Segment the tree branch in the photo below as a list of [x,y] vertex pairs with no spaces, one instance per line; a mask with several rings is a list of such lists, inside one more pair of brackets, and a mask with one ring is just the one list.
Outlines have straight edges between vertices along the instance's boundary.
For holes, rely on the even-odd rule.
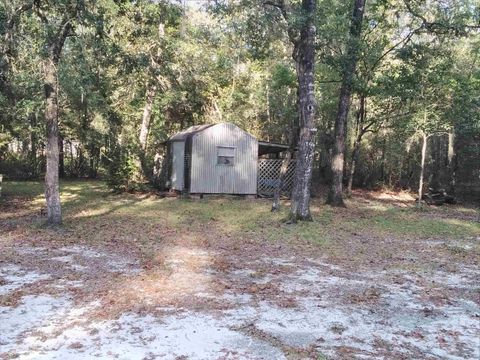
[[14,12],[12,16],[8,22],[7,23],[7,28],[11,30],[14,27],[17,17],[21,15],[22,13],[27,11],[33,8],[33,3],[27,3],[29,4],[24,4],[18,7]]
[[65,16],[63,20],[62,19],[62,24],[57,33],[51,45],[50,46],[50,50],[53,61],[56,64],[58,64],[63,46],[66,39],[70,33],[73,29],[73,25],[71,23],[74,17]]
[[341,80],[319,80],[315,82],[319,83],[340,83],[343,81]]
[[280,10],[281,14],[287,25],[287,32],[290,42],[296,47],[299,41],[299,35],[295,28],[290,24],[290,7],[287,0],[281,0],[275,1],[269,0],[265,0],[263,3],[264,6],[271,6],[276,8]]
[[480,29],[480,24],[474,25],[464,24],[458,25],[446,23],[442,23],[437,21],[428,21],[426,17],[421,14],[413,9],[412,5],[410,0],[403,0],[406,7],[410,14],[422,21],[421,27],[433,33],[453,32],[457,35],[464,35],[470,30],[476,30]]
[[381,55],[374,63],[370,69],[372,71],[376,68],[381,61],[389,54],[399,47],[401,44],[405,45],[410,41],[414,34],[421,30],[423,28],[421,27],[420,27],[413,30],[403,39],[394,44]]

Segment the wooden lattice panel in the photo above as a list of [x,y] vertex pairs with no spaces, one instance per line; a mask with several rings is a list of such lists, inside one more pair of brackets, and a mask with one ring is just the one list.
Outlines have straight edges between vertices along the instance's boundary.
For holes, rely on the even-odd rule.
[[[279,177],[283,159],[259,159],[258,164],[258,180],[257,191],[259,195],[268,196],[273,196],[275,190],[279,185],[280,182]],[[290,160],[290,161],[284,180],[282,188],[282,195],[290,196],[293,186],[295,167],[296,160]]]

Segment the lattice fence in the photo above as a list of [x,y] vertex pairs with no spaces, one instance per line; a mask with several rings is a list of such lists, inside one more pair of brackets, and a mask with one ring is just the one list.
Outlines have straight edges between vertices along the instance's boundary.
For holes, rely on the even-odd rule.
[[[258,179],[257,191],[259,195],[268,196],[273,196],[275,190],[279,185],[279,175],[283,160],[281,159],[258,159],[258,171],[257,175]],[[293,183],[296,160],[292,159],[289,164],[282,188],[282,195],[290,196],[293,187]]]

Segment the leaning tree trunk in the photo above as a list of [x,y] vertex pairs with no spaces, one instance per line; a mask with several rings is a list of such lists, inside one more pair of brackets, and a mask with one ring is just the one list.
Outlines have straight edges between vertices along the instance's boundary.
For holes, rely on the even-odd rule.
[[315,106],[314,79],[315,46],[314,42],[316,30],[314,24],[314,20],[316,5],[316,0],[303,0],[302,5],[306,18],[304,25],[302,27],[299,41],[294,52],[298,82],[298,107],[299,129],[299,149],[298,153],[292,194],[290,216],[290,221],[295,222],[299,220],[311,220],[310,207],[310,187],[312,175],[314,150],[315,122]]
[[46,155],[45,193],[47,206],[48,223],[53,225],[60,224],[62,220],[59,186],[59,142],[58,119],[58,103],[57,92],[58,88],[56,64],[51,58],[47,58],[44,63],[45,99],[46,103],[45,114],[47,138]]
[[421,165],[419,182],[418,195],[418,206],[421,206],[421,202],[423,194],[423,190],[424,176],[425,163],[427,147],[427,143],[428,139],[427,135],[423,132],[422,131],[422,136],[423,144],[422,142],[421,161]]
[[344,206],[342,188],[344,165],[345,139],[348,113],[349,111],[352,86],[357,61],[358,51],[365,5],[365,0],[355,0],[354,5],[350,30],[350,36],[347,53],[347,61],[344,68],[337,115],[335,123],[335,142],[331,167],[332,167],[332,183],[327,199],[327,203],[333,206]]

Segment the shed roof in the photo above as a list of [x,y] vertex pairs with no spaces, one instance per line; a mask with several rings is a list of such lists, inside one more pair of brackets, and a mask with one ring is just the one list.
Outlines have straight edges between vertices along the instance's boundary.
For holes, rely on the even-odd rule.
[[203,125],[195,125],[188,128],[177,133],[169,138],[168,141],[185,141],[187,137],[188,136],[202,131],[210,127],[216,125],[214,124],[205,124]]
[[[187,137],[203,131],[211,127],[220,124],[204,124],[202,125],[195,125],[188,128],[179,132],[170,137],[164,144],[169,142],[182,141],[186,141]],[[281,152],[286,150],[290,147],[284,144],[274,143],[263,141],[258,141],[259,146],[258,151],[259,155],[269,154],[273,154]],[[245,133],[251,136],[253,136],[246,132]]]
[[287,145],[277,143],[273,143],[264,141],[259,141],[258,144],[259,144],[258,155],[273,154],[279,153],[288,150],[289,146]]

